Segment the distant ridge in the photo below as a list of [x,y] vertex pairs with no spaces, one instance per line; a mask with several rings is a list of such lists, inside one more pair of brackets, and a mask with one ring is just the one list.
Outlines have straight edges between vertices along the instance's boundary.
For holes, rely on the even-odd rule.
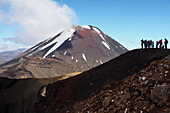
[[8,51],[6,51],[0,52],[0,64],[4,63],[14,58],[18,55],[26,50],[27,49],[23,48],[21,49],[14,50]]

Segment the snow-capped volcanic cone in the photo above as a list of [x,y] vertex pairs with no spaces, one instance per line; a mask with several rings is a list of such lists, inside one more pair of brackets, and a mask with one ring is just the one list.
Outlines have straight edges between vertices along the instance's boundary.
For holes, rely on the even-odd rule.
[[111,59],[127,51],[124,47],[110,37],[104,33],[99,29],[96,27],[85,25],[87,26],[75,26],[72,28],[64,31],[58,34],[52,38],[50,38],[38,44],[30,49],[21,55],[23,55],[29,57],[34,57],[53,58],[58,58],[64,60],[69,60],[77,62],[86,62],[86,64],[89,64],[88,60],[93,61],[93,65],[95,61],[97,64],[101,64],[102,62],[106,62],[106,60]]
[[[9,70],[13,70],[11,71],[17,70],[20,68],[21,71],[24,71],[24,76],[22,72],[20,76],[29,77],[39,77],[37,78],[46,77],[51,77],[63,75],[70,73],[77,72],[82,72],[94,67],[95,67],[108,61],[118,56],[123,53],[127,52],[128,50],[116,41],[107,35],[98,28],[93,26],[85,25],[87,26],[75,26],[60,33],[55,36],[44,41],[29,49],[25,52],[19,55],[16,59],[20,59],[18,65],[20,65],[18,69],[15,65],[15,67],[11,67],[10,69],[1,74],[4,76],[9,76]],[[19,72],[13,77],[17,77],[20,72]],[[25,72],[28,73],[29,71],[29,75],[25,75]],[[22,61],[21,59],[22,56]],[[39,58],[34,58],[37,57]]]

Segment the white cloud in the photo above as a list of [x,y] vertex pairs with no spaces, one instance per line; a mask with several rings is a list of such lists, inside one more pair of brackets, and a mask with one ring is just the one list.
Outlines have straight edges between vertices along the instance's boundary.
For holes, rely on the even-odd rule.
[[0,4],[5,2],[6,6],[9,6],[7,11],[3,11],[3,14],[2,11],[2,7],[1,7],[0,15],[0,19],[1,23],[3,18],[3,22],[6,22],[12,24],[16,24],[20,25],[21,29],[21,31],[16,31],[17,38],[15,38],[14,42],[28,45],[32,45],[37,43],[43,40],[53,36],[65,29],[69,28],[70,27],[76,22],[76,15],[74,11],[66,5],[61,5],[54,1],[50,0],[2,0],[1,2],[0,0]]
[[[19,45],[20,44],[12,43],[10,41],[10,45],[9,42],[5,42],[6,43],[0,43],[0,52],[6,51],[15,50],[21,48],[23,48],[23,46]],[[27,47],[25,46],[25,48],[29,48]]]
[[0,10],[0,22],[3,18],[2,13]]

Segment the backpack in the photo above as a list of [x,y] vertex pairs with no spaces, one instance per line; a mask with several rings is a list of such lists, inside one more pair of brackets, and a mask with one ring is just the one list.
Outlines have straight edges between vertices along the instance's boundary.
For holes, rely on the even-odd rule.
[[162,44],[162,40],[159,40],[159,43]]
[[168,43],[168,41],[169,40],[165,39],[165,43]]

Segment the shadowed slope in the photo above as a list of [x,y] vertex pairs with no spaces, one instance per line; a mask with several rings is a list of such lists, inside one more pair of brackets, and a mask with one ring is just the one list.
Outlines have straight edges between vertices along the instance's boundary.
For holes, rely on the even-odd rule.
[[45,78],[37,79],[33,78],[27,79],[16,79],[0,78],[0,113],[32,113],[34,104],[38,101],[38,95],[43,95],[42,93],[44,88],[45,88],[44,86],[50,83],[53,83],[59,80],[62,80],[68,78],[72,76],[75,76],[80,73],[72,73],[67,75],[53,78]]
[[170,50],[154,49],[149,49],[145,50],[134,50],[126,53],[102,65],[92,69],[79,75],[79,76],[74,77],[48,85],[47,87],[46,98],[39,100],[39,101],[35,106],[36,113],[42,113],[40,112],[48,113],[53,111],[60,112],[65,112],[68,110],[72,109],[73,106],[75,102],[80,101],[86,99],[89,95],[97,90],[101,90],[103,86],[112,82],[121,80],[133,74],[138,72],[142,69],[149,65],[152,61],[161,59],[170,54]]
[[125,113],[123,112],[132,113],[140,113],[144,112],[149,113],[169,113],[170,111],[170,80],[170,55],[160,60],[158,60],[151,62],[149,66],[136,73],[133,75],[129,76],[124,79],[120,81],[115,81],[110,84],[103,87],[102,90],[98,91],[95,92],[86,99],[81,101],[77,101],[72,112],[81,112],[85,113],[90,112],[94,113],[95,112],[110,113],[108,112],[117,113]]

